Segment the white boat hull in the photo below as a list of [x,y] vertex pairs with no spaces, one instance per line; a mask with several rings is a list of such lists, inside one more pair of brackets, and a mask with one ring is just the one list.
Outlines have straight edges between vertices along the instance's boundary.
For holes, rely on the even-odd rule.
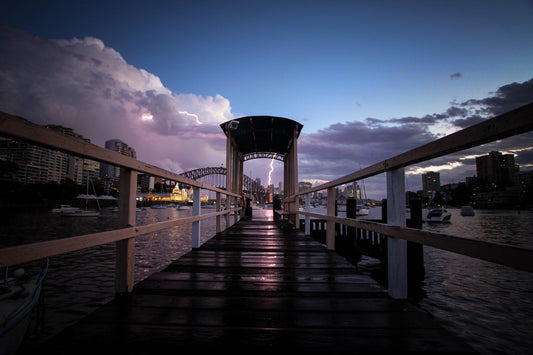
[[4,291],[0,296],[0,354],[5,355],[11,355],[16,353],[23,341],[29,325],[30,313],[37,303],[40,295],[43,279],[47,273],[48,267],[46,266],[43,271],[39,274],[22,282],[17,280],[11,279],[6,282],[0,283]]
[[68,211],[62,212],[62,216],[69,217],[96,217],[100,215],[100,212],[96,211],[82,210],[78,210],[74,211]]
[[426,222],[431,223],[445,223],[450,221],[451,219],[451,215],[448,211],[443,208],[441,209],[433,209],[429,211],[426,217]]

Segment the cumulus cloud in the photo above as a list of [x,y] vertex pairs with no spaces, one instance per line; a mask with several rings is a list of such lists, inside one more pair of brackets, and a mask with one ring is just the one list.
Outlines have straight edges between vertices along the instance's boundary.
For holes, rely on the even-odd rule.
[[471,112],[486,116],[491,116],[498,115],[527,104],[533,102],[533,78],[523,83],[512,83],[501,87],[493,94],[495,95],[482,99],[475,99],[464,101],[461,105],[462,107],[469,108]]
[[[71,128],[88,138],[95,144],[103,146],[106,139],[119,138],[137,150],[138,159],[170,169],[177,172],[207,164],[219,165],[225,161],[224,136],[218,125],[234,117],[229,100],[220,95],[206,97],[189,93],[175,93],[164,86],[159,77],[128,64],[116,50],[106,46],[102,40],[93,37],[53,40],[44,40],[5,26],[0,29],[0,110],[26,118],[38,124],[60,124]],[[191,154],[190,146],[202,140],[202,147]],[[142,119],[143,115],[152,119]]]

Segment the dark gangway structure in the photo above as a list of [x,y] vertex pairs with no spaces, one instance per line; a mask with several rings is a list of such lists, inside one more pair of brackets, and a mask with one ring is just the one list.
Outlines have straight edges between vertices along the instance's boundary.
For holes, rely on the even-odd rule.
[[[392,300],[383,288],[371,278],[358,272],[356,267],[337,254],[296,229],[279,229],[272,218],[272,210],[255,210],[253,219],[242,220],[177,260],[164,270],[155,274],[136,285],[131,294],[117,298],[38,348],[39,352],[54,354],[95,354],[118,351],[130,354],[159,354],[170,350],[174,353],[195,354],[214,353],[219,354],[294,353],[302,354],[405,353],[471,353],[471,348],[439,326],[431,316],[404,300]],[[26,349],[28,354],[38,349]]]

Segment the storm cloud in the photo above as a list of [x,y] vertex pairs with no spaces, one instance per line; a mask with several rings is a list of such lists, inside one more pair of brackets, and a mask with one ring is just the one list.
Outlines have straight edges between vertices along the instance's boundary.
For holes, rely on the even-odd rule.
[[[103,146],[106,140],[118,138],[135,148],[139,159],[178,172],[207,165],[218,165],[225,161],[224,154],[225,138],[218,124],[233,118],[229,100],[218,94],[206,97],[189,93],[174,93],[164,86],[159,77],[128,64],[117,51],[105,45],[102,40],[93,37],[53,40],[45,40],[5,26],[0,29],[0,110],[23,117],[37,124],[58,124],[70,127],[96,144]],[[199,140],[203,142],[192,156],[189,147]]]

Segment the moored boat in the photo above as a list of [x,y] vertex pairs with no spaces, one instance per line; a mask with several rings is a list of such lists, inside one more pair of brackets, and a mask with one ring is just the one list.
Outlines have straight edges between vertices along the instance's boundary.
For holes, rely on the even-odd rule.
[[363,206],[358,204],[356,207],[356,216],[367,216],[369,213],[369,209]]
[[79,208],[77,207],[73,207],[69,205],[65,204],[61,204],[59,208],[54,208],[50,210],[50,212],[55,213],[60,213],[68,211],[72,211],[79,210]]
[[431,209],[428,213],[426,217],[426,221],[430,223],[440,223],[449,222],[451,218],[451,213],[449,212],[442,206],[441,208],[437,208]]
[[81,210],[66,211],[62,212],[61,215],[67,217],[96,217],[100,215],[100,211],[87,210],[83,210],[79,209]]
[[23,269],[16,269],[13,277],[0,281],[0,350],[2,355],[11,355],[17,352],[23,341],[29,325],[30,313],[37,303],[41,292],[42,282],[48,271],[48,259],[46,264],[40,272],[30,277],[26,276]]

